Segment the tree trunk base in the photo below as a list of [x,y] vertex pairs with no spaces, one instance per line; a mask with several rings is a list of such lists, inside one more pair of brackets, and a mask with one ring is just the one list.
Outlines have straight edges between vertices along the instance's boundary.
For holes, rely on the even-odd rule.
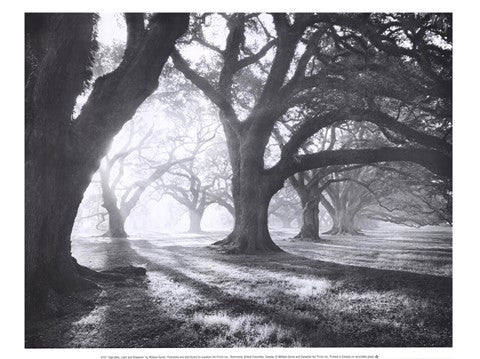
[[49,270],[45,269],[35,274],[35,277],[27,282],[34,283],[32,287],[26,287],[25,310],[25,316],[26,320],[33,320],[47,316],[60,316],[68,313],[70,307],[79,307],[92,304],[82,299],[82,295],[78,296],[77,293],[84,292],[90,292],[90,296],[94,296],[94,294],[99,292],[100,287],[95,281],[91,272],[96,272],[85,267],[79,265],[74,258],[58,263],[59,268]]
[[240,236],[233,233],[224,239],[213,243],[212,246],[217,246],[218,250],[223,253],[228,254],[258,254],[279,253],[284,252],[281,248],[276,245],[270,238],[266,238],[261,241],[256,241],[254,242],[246,240],[246,238]]
[[137,278],[146,276],[146,268],[130,266],[114,268],[109,270],[99,272],[79,264],[75,258],[71,257],[69,265],[73,267],[70,271],[65,271],[62,277],[47,276],[42,280],[37,282],[36,286],[33,290],[33,298],[37,298],[35,302],[26,300],[25,307],[26,320],[38,320],[50,316],[61,316],[69,313],[71,308],[78,308],[94,306],[93,301],[87,298],[93,298],[100,293],[103,284],[110,282],[123,282],[132,277]]
[[360,231],[351,229],[343,229],[333,228],[328,231],[322,233],[322,234],[331,235],[356,235],[361,236],[365,234]]
[[98,236],[99,237],[108,237],[112,238],[125,239],[129,237],[127,233],[124,231],[118,231],[112,232],[108,231]]
[[317,235],[307,235],[300,233],[293,237],[294,240],[310,242],[319,242],[324,240]]

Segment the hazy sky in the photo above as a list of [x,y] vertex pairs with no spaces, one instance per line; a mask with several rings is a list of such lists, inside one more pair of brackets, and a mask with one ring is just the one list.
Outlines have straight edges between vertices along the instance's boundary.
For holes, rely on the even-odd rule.
[[105,45],[111,45],[115,42],[119,42],[122,43],[126,42],[126,30],[125,23],[124,19],[122,15],[118,13],[100,13],[100,19],[97,26],[97,40],[101,43]]

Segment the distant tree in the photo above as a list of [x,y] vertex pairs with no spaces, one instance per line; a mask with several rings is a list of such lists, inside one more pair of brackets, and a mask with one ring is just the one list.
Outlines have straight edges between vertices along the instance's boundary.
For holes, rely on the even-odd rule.
[[358,224],[359,213],[366,207],[370,205],[376,200],[380,202],[379,196],[374,191],[371,187],[372,183],[376,180],[374,176],[368,181],[364,173],[368,171],[368,167],[358,168],[338,175],[333,175],[335,183],[333,183],[325,189],[326,195],[320,193],[320,201],[329,214],[332,220],[332,228],[324,234],[352,234],[356,235],[361,234]]
[[164,194],[168,195],[174,199],[180,204],[188,209],[190,223],[189,228],[189,233],[202,233],[201,225],[201,221],[206,209],[214,202],[209,194],[213,187],[215,179],[211,175],[208,170],[208,149],[215,145],[217,137],[217,125],[213,126],[208,126],[200,121],[200,117],[204,114],[200,111],[196,112],[192,121],[187,121],[186,126],[199,129],[189,137],[187,129],[183,130],[177,127],[177,130],[186,134],[182,136],[182,142],[190,145],[190,149],[184,149],[192,160],[187,163],[183,163],[167,171],[168,175],[162,182],[160,187]]
[[88,99],[77,117],[73,116],[76,99],[86,88],[92,76],[91,70],[97,45],[95,39],[95,24],[98,18],[91,13],[67,14],[25,14],[25,51],[26,55],[25,72],[25,135],[26,141],[25,162],[26,210],[25,265],[27,319],[38,311],[52,305],[52,296],[97,286],[83,275],[90,271],[78,265],[71,253],[70,235],[82,197],[107,150],[114,136],[133,115],[138,107],[157,88],[159,75],[173,48],[176,40],[187,30],[188,14],[126,14],[127,42],[122,61],[115,70],[96,79]]
[[[353,229],[355,215],[345,209],[356,194],[354,185],[353,192],[337,190],[341,188],[350,188],[354,181],[360,182],[356,175],[365,167],[361,165],[347,165],[345,166],[333,166],[316,169],[296,174],[289,179],[302,201],[303,215],[303,225],[296,239],[311,240],[319,240],[319,203],[323,206],[331,219],[333,228],[328,234],[337,234],[341,232],[347,232],[353,234],[358,233]],[[367,147],[377,147],[388,144],[388,141],[381,141],[381,131],[369,128],[367,124],[357,123],[345,123],[337,127],[333,126],[328,129],[321,131],[302,146],[302,151],[306,154],[320,150],[345,149],[358,149]],[[344,227],[343,231],[336,230],[340,226]],[[330,202],[326,196],[327,192],[329,194]],[[280,138],[279,143],[283,146]]]
[[291,186],[285,186],[282,190],[276,193],[271,202],[269,208],[269,215],[277,218],[282,224],[282,228],[287,229],[292,228],[292,224],[295,220],[301,223],[301,204],[295,191]]
[[[322,194],[334,180],[330,178],[333,173],[351,168],[347,166],[331,166],[297,173],[289,178],[290,183],[300,200],[302,211],[302,215],[301,228],[299,234],[294,237],[297,239],[314,241],[319,240],[319,228],[320,224],[319,213],[319,204],[322,198]],[[303,144],[300,149],[306,154],[319,151],[332,150],[337,143],[337,128],[334,126],[330,128],[322,130]],[[283,138],[278,127],[274,130],[275,140],[282,151],[285,144],[284,136]],[[291,132],[294,130],[286,123],[282,124]]]
[[105,221],[108,215],[108,214],[101,205],[102,201],[101,200],[102,195],[100,186],[95,185],[85,192],[81,205],[78,210],[74,226],[72,230],[72,235],[76,233],[80,233],[86,230],[90,230],[94,225],[96,230],[100,230],[99,228]]
[[397,165],[373,165],[332,175],[336,182],[330,185],[320,197],[320,202],[327,210],[332,220],[332,228],[324,234],[361,234],[362,226],[367,220],[385,221],[417,227],[427,225],[446,224],[451,223],[451,193],[449,189],[449,185],[421,167],[410,164]]
[[209,176],[212,180],[212,185],[210,189],[207,193],[210,201],[226,209],[233,218],[235,214],[233,203],[232,189],[231,187],[232,173],[230,163],[228,159],[226,143],[223,141],[209,149],[207,159],[206,157],[207,163],[206,168],[208,168]]
[[[192,161],[192,157],[180,159],[175,159],[176,144],[163,139],[160,144],[152,140],[150,146],[158,147],[162,146],[169,147],[168,159],[159,162],[151,159],[144,159],[142,152],[148,140],[152,138],[153,128],[150,129],[136,145],[131,144],[135,133],[133,121],[130,124],[130,135],[122,148],[116,153],[111,156],[106,156],[104,160],[104,164],[100,166],[99,172],[100,172],[103,204],[101,205],[107,210],[108,216],[108,229],[104,236],[119,238],[126,238],[128,236],[125,230],[125,222],[133,209],[135,208],[145,190],[158,180],[173,167],[188,161]],[[117,191],[117,186],[122,183],[122,178],[125,173],[126,161],[133,153],[137,153],[137,160],[135,164],[135,172],[141,173],[141,178],[129,184],[121,191]],[[112,177],[112,170],[116,166],[116,174]],[[143,159],[144,164],[139,163]],[[122,194],[118,197],[119,192]]]
[[[181,166],[179,170],[170,172],[174,175],[176,181],[162,186],[165,194],[170,196],[180,204],[184,206],[188,209],[189,217],[189,227],[188,232],[193,233],[202,233],[201,222],[206,208],[213,203],[209,199],[207,192],[211,187],[211,184],[203,184],[202,180],[193,168],[193,162],[190,162],[190,165]],[[186,186],[182,186],[181,182],[185,182]]]
[[412,164],[375,166],[377,179],[369,186],[370,193],[370,204],[365,203],[359,211],[359,219],[366,218],[370,220],[385,221],[415,227],[419,227],[427,225],[452,225],[452,194],[450,181],[439,178],[420,167]]
[[309,172],[302,172],[289,178],[290,182],[300,198],[302,209],[302,224],[299,234],[294,237],[297,239],[314,241],[320,239],[319,234],[320,219],[319,216],[319,204],[322,203],[327,210],[331,209],[325,206],[323,192],[327,190],[329,186],[338,181],[342,181],[345,179],[335,179],[329,178],[334,170],[330,169],[323,170],[321,169],[310,174]]

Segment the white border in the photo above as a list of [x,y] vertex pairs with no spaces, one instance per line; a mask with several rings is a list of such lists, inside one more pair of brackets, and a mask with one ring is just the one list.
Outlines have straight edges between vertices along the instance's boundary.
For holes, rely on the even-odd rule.
[[[1,116],[2,136],[1,147],[2,171],[0,177],[4,200],[0,208],[3,247],[0,251],[0,261],[6,281],[2,286],[1,302],[2,318],[0,337],[3,343],[0,353],[2,358],[19,357],[52,358],[98,358],[102,355],[112,356],[153,355],[265,355],[377,355],[381,358],[454,358],[463,359],[478,357],[476,345],[479,338],[478,297],[478,285],[479,281],[477,259],[479,253],[478,214],[479,149],[480,134],[478,110],[480,81],[478,77],[480,62],[478,47],[479,22],[477,9],[459,2],[404,0],[393,3],[384,0],[370,1],[274,1],[242,0],[235,3],[217,0],[172,2],[156,1],[116,1],[84,0],[74,3],[57,0],[41,1],[6,2],[0,23],[2,28],[2,56]],[[23,80],[24,49],[23,26],[24,12],[55,12],[174,11],[248,11],[343,12],[382,11],[450,12],[454,14],[454,163],[454,348],[350,348],[222,349],[48,349],[24,349],[23,278],[24,183]]]

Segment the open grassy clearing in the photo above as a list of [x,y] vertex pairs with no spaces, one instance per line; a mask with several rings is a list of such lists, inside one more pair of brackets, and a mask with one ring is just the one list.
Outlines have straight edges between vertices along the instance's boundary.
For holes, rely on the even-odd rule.
[[106,285],[89,310],[74,312],[62,317],[30,325],[27,329],[27,346],[55,347],[217,347],[250,346],[451,346],[451,230],[433,231],[405,231],[394,233],[371,231],[360,237],[342,236],[336,237],[326,236],[323,243],[292,242],[292,233],[274,232],[275,240],[287,253],[264,256],[224,255],[206,246],[222,237],[224,233],[207,234],[203,236],[144,236],[126,241],[117,241],[104,238],[78,238],[73,241],[73,252],[80,263],[99,270],[130,264],[147,267],[147,279]]

